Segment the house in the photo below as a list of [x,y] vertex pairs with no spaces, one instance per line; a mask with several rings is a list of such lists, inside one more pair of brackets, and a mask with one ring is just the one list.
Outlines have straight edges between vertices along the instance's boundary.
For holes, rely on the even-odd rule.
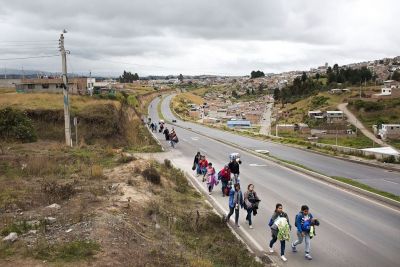
[[231,121],[227,121],[227,126],[230,128],[250,128],[251,126],[251,122],[247,120],[229,120]]
[[324,118],[324,114],[323,112],[319,110],[314,110],[316,111],[308,111],[308,117],[314,119],[322,119]]
[[390,139],[400,139],[400,124],[382,124],[382,127],[379,129],[378,134],[383,140]]
[[220,121],[220,119],[216,118],[208,117],[204,117],[203,119],[203,123],[219,123]]
[[[36,79],[21,79],[21,81],[15,85],[17,92],[51,92],[53,93],[62,92],[63,88],[63,82],[62,78],[38,78]],[[93,78],[69,78],[68,81],[69,94],[87,94],[89,86],[93,84]]]
[[189,110],[189,116],[193,118],[201,118],[202,113],[201,112],[199,109],[193,108]]
[[261,117],[262,113],[257,111],[249,111],[251,112],[247,112],[243,114],[246,120],[248,120],[253,124],[259,124]]
[[385,87],[381,88],[381,93],[372,95],[372,98],[378,99],[391,98],[396,98],[400,97],[400,89],[398,86],[396,81],[390,80],[386,80],[388,81],[384,81],[384,86]]
[[344,116],[343,111],[326,111],[326,118],[328,123],[341,122],[344,118]]

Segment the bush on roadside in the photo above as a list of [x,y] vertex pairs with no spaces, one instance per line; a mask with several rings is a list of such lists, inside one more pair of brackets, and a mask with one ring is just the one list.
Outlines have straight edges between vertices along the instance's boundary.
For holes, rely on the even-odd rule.
[[161,183],[161,179],[160,175],[157,170],[157,169],[152,166],[151,166],[143,170],[142,174],[144,178],[154,184],[158,185]]
[[4,140],[8,140],[24,142],[33,142],[37,140],[37,136],[31,121],[25,113],[21,111],[7,107],[0,110],[0,139]]

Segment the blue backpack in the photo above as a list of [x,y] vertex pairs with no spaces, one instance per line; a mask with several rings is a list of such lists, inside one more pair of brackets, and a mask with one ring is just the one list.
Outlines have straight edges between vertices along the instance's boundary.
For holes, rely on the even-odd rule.
[[311,220],[307,220],[306,222],[305,220],[301,227],[303,231],[308,232],[310,231],[311,225]]

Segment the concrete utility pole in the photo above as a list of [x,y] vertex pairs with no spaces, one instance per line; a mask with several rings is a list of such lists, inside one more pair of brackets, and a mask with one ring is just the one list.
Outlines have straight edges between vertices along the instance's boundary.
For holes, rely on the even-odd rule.
[[63,30],[63,32],[60,36],[59,42],[62,61],[62,78],[64,86],[63,89],[64,112],[65,128],[65,135],[66,145],[72,147],[71,131],[70,124],[70,119],[69,102],[68,89],[67,68],[67,61],[66,56],[67,52],[64,47],[64,37],[63,33],[66,33],[66,30]]

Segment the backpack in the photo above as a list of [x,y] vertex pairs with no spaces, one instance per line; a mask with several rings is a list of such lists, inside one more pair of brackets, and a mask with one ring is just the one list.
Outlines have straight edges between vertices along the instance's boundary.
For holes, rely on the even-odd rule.
[[310,232],[311,226],[311,220],[306,220],[308,221],[305,221],[301,227],[303,231],[308,232]]

